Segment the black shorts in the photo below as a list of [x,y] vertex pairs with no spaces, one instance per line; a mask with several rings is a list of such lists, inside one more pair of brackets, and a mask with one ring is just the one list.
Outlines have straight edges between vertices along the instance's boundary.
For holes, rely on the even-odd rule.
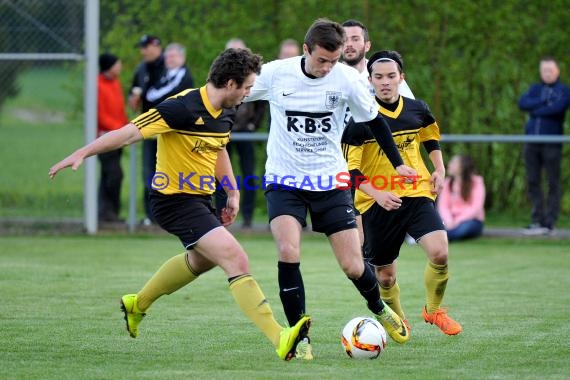
[[313,231],[324,233],[328,236],[337,232],[353,228],[356,228],[355,214],[350,190],[333,189],[325,191],[315,191],[303,190],[280,185],[270,184],[265,192],[265,196],[267,201],[269,222],[277,216],[286,215],[290,215],[296,218],[304,228],[307,224],[306,219],[308,210],[310,213]]
[[168,232],[178,237],[185,249],[192,249],[201,237],[213,229],[221,226],[220,220],[216,217],[215,210],[212,205],[211,196],[207,195],[175,194],[166,195],[151,189],[150,196],[150,203],[152,212],[155,219],[159,226]]
[[366,260],[377,266],[390,265],[399,255],[400,249],[407,233],[417,241],[426,234],[439,230],[445,230],[442,220],[435,207],[434,201],[426,197],[403,197],[401,207],[397,210],[387,211],[376,203],[361,215],[365,238],[364,247],[364,256]]

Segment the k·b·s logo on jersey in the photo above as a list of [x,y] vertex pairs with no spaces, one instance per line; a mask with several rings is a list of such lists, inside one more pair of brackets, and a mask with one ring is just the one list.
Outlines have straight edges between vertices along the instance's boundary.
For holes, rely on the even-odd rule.
[[286,111],[287,123],[287,132],[298,132],[313,133],[320,131],[325,133],[330,131],[332,126],[332,117],[331,119],[332,112],[324,112],[320,113],[297,111]]

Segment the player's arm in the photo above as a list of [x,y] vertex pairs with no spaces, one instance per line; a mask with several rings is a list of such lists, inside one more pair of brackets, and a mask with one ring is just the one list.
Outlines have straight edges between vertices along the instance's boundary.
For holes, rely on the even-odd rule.
[[402,201],[395,195],[375,188],[361,171],[361,167],[363,159],[364,146],[363,148],[364,141],[370,139],[370,134],[363,132],[368,129],[365,125],[358,124],[351,118],[342,136],[342,143],[343,155],[346,161],[350,175],[351,189],[352,195],[354,200],[356,190],[359,189],[374,199],[382,207],[389,211],[398,208]]
[[444,182],[443,188],[441,192],[438,196],[436,205],[439,213],[444,223],[446,229],[453,229],[456,225],[454,218],[451,212],[451,196],[450,181],[449,179]]
[[441,191],[445,180],[445,165],[443,160],[441,148],[439,143],[440,137],[440,131],[438,125],[426,102],[420,101],[424,108],[423,113],[423,125],[419,132],[419,138],[427,152],[434,167],[434,170],[430,178],[431,188],[431,192],[438,195]]
[[377,142],[380,146],[393,166],[400,175],[407,177],[416,177],[418,173],[414,169],[404,164],[403,160],[394,141],[390,128],[383,116],[378,112],[376,117],[368,122],[368,124],[373,135]]
[[390,192],[377,189],[369,181],[365,181],[358,185],[358,189],[362,191],[368,195],[372,198],[382,207],[386,210],[389,211],[398,209],[401,205],[402,201],[398,196]]
[[440,149],[435,149],[430,151],[428,149],[430,159],[434,167],[430,180],[432,193],[437,194],[441,192],[445,179],[445,165],[443,160],[442,153]]
[[102,153],[114,150],[136,142],[142,140],[143,136],[135,124],[130,123],[117,130],[112,131],[101,136],[89,144],[77,150],[67,157],[50,168],[49,173],[49,177],[53,179],[58,172],[65,168],[70,167],[75,171],[81,165],[85,158]]
[[234,222],[239,210],[240,195],[227,150],[224,148],[219,152],[216,163],[215,174],[218,181],[228,185],[223,187],[223,188],[227,195],[227,202],[226,207],[222,209],[221,221],[224,226],[229,225]]

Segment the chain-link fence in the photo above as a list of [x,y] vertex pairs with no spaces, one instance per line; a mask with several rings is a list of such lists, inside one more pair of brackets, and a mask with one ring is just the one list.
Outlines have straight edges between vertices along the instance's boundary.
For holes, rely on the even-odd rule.
[[2,145],[0,156],[3,167],[0,184],[0,217],[4,220],[75,220],[80,221],[83,214],[83,176],[64,172],[56,182],[48,181],[47,172],[50,166],[84,141],[83,113],[85,24],[85,0],[0,0],[0,138]]

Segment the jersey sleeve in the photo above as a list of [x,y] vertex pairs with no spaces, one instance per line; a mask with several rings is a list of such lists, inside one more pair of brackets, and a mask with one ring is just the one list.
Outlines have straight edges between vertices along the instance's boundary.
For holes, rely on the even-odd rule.
[[378,113],[379,107],[374,98],[370,93],[370,91],[363,77],[359,75],[357,71],[351,68],[347,68],[346,70],[352,70],[347,72],[347,79],[350,86],[347,100],[352,116],[356,122],[366,122],[375,118]]
[[191,114],[184,104],[179,98],[187,94],[192,89],[187,89],[169,98],[150,110],[134,119],[132,123],[136,125],[145,139],[156,135],[176,130],[187,130],[188,120],[192,118]]
[[261,72],[256,78],[254,84],[252,88],[249,96],[244,99],[244,102],[250,102],[258,100],[269,100],[270,92],[272,81],[276,66],[276,60],[262,65]]
[[423,109],[423,115],[422,126],[419,132],[420,141],[423,142],[431,140],[440,141],[440,132],[439,127],[435,119],[428,106],[425,102],[421,101]]
[[165,120],[163,119],[161,115],[156,108],[153,108],[148,111],[140,115],[131,121],[139,130],[145,139],[147,139],[153,136],[167,132],[172,130]]

